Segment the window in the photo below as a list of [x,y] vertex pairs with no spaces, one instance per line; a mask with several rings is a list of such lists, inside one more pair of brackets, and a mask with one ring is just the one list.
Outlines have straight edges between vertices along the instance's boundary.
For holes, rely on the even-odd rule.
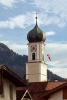
[[35,53],[32,53],[32,60],[35,60]]
[[9,93],[10,99],[11,100],[13,100],[13,89],[12,85],[9,85],[9,91],[10,95]]

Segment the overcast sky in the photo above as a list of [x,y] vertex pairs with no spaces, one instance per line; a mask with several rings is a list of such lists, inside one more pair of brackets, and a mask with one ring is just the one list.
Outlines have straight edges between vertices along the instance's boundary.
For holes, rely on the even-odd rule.
[[[28,43],[27,39],[27,35],[30,30],[35,26],[35,14],[37,11],[38,15],[38,24],[40,28],[44,31],[47,37],[46,40],[45,58],[45,60],[48,66],[47,66],[52,72],[57,74],[63,77],[66,77],[67,79],[67,0],[0,0],[0,42],[1,42],[5,44],[11,49],[16,52],[22,55],[25,54],[27,55],[28,54],[27,43]],[[51,57],[51,61],[49,61],[46,55],[46,54],[50,54]]]

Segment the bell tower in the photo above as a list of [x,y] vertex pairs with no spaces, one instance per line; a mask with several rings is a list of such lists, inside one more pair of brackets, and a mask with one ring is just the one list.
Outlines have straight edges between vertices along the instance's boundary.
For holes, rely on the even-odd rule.
[[28,45],[28,63],[26,63],[26,79],[30,80],[28,81],[31,82],[38,82],[47,81],[47,66],[44,60],[45,45],[44,43],[46,39],[46,36],[44,32],[38,27],[37,22],[37,14],[36,17],[36,24],[34,28],[28,33],[27,38],[29,42]]

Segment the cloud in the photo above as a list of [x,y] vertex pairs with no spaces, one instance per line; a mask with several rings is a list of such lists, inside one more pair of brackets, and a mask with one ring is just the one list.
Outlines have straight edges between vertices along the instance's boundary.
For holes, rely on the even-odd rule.
[[58,75],[62,77],[63,78],[67,78],[67,68],[49,68],[49,70],[53,72],[53,73]]
[[47,43],[46,48],[46,53],[49,53],[51,55],[52,61],[59,61],[67,58],[67,54],[66,56],[67,52],[67,42],[66,44],[62,43]]
[[[24,28],[24,26],[25,16],[23,15],[19,15],[17,16],[13,17],[15,18],[11,18],[8,20],[4,21],[0,21],[0,28],[7,28],[14,29],[16,27]],[[22,19],[23,19],[23,20],[22,21]]]
[[[35,23],[34,11],[33,13],[28,13],[25,15],[21,14],[23,15],[18,15],[13,18],[9,18],[8,20],[4,21],[0,21],[0,28],[8,28],[12,29],[17,28],[25,28],[29,26],[32,26],[30,25]],[[31,17],[30,18],[30,16],[31,16]]]
[[[37,8],[39,13],[38,14],[38,25],[43,25],[47,26],[45,25],[51,25],[49,24],[54,25],[55,25],[61,28],[65,27],[67,24],[67,0],[63,1],[64,0],[49,0],[51,1],[47,0],[35,0],[32,2],[30,2],[36,6],[34,6],[36,10]],[[27,28],[25,27],[30,26],[35,23],[35,18],[34,14],[35,12],[33,9],[32,12],[28,11],[27,12],[25,15],[21,14],[22,15],[18,15],[13,18],[12,17],[4,21],[0,21],[0,27],[13,29],[18,27],[21,28]],[[5,7],[13,7],[16,3],[21,2],[27,1],[25,0],[0,0],[0,5],[3,5]],[[32,5],[31,6],[32,8]]]
[[[47,0],[34,0],[34,3],[39,10],[41,19],[43,24],[45,23],[45,25],[47,25],[52,24],[57,25],[57,26],[62,28],[62,27],[66,26],[67,22],[67,0],[63,1],[64,0],[49,0],[51,1]],[[43,21],[43,19],[44,19],[44,20]]]
[[14,43],[10,44],[7,46],[15,52],[21,55],[27,55],[28,54],[27,45],[22,45]]
[[39,12],[38,16],[39,14],[38,21],[39,21],[38,24],[40,25],[44,25],[44,26],[49,25],[52,24],[50,25],[55,25],[61,28],[65,27],[67,23],[66,19],[63,19],[57,15],[53,14],[55,15],[49,13]]
[[[67,8],[67,0],[65,0],[65,2],[62,0],[50,0],[52,1],[46,0],[34,0],[35,5],[39,8],[40,6],[41,12],[43,10],[48,13],[53,13],[57,15],[58,14],[66,13],[64,14],[66,14],[67,9],[64,8]],[[62,5],[63,5],[63,6],[62,7]]]
[[46,32],[46,36],[49,36],[57,34],[53,31],[48,31],[50,32]]
[[2,34],[0,34],[0,39],[2,36]]
[[15,3],[18,3],[20,1],[26,1],[24,0],[0,0],[0,5],[3,5],[5,7],[13,7]]
[[0,5],[2,5],[6,7],[12,7],[16,2],[17,4],[17,0],[0,0]]
[[[45,60],[47,64],[47,68],[53,72],[54,73],[62,77],[67,78],[67,73],[66,75],[67,71],[67,42],[63,41],[65,42],[55,43],[47,43],[45,49],[46,47],[45,54]],[[51,58],[51,61],[49,61],[49,60],[46,55],[46,54],[50,54]],[[63,73],[64,73],[64,74],[63,75]]]
[[0,42],[6,44],[6,45],[10,43],[9,41],[5,40],[1,40]]
[[[47,43],[46,45],[45,56],[45,60],[47,64],[48,69],[57,74],[61,76],[66,77],[67,77],[67,76],[65,76],[65,75],[67,72],[67,71],[64,72],[64,71],[67,67],[67,42],[62,43],[64,42],[60,42],[58,43]],[[51,58],[51,61],[49,61],[49,60],[46,55],[46,54],[50,54]],[[62,71],[64,73],[66,73],[64,74],[62,74]],[[59,69],[59,73],[58,71]],[[61,70],[61,71],[60,72],[60,70]]]
[[[18,28],[26,28],[32,25],[33,23],[34,25],[36,20],[35,19],[35,12],[34,11],[32,12],[28,12],[25,14],[18,15],[14,17],[12,17],[4,21],[0,21],[0,28],[7,28],[11,29]],[[67,23],[62,21],[64,20],[62,20],[57,16],[52,16],[50,17],[46,14],[41,13],[39,14],[38,15],[38,23],[39,27],[41,25],[45,26],[43,25],[48,25],[52,24],[56,25],[60,27],[64,27],[66,24]],[[54,32],[50,33],[53,35],[56,33]]]
[[0,41],[0,42],[5,44],[6,45],[15,52],[21,55],[25,55],[23,54],[28,55],[27,45],[24,45],[11,42],[6,40],[4,40]]

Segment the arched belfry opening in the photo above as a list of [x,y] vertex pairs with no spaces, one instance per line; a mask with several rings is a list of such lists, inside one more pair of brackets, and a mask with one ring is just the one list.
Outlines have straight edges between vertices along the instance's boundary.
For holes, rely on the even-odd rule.
[[32,60],[35,60],[35,53],[32,53]]

